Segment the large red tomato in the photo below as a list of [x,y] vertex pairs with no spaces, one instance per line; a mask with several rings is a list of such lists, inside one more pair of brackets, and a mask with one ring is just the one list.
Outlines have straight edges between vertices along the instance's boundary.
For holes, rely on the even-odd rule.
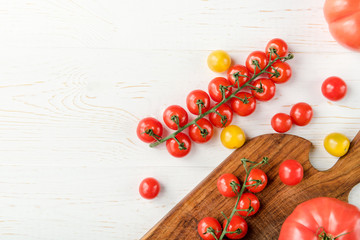
[[324,13],[326,20],[328,23],[330,32],[337,42],[353,50],[360,51],[360,4],[359,0],[326,0],[324,7]]
[[[285,221],[282,226],[279,238],[278,240],[295,240],[304,239],[308,240],[331,239],[335,238],[339,240],[360,240],[360,210],[356,207],[352,205],[334,198],[321,197],[312,199],[298,205],[290,216]],[[325,235],[332,238],[324,238]],[[322,237],[318,236],[322,234]]]

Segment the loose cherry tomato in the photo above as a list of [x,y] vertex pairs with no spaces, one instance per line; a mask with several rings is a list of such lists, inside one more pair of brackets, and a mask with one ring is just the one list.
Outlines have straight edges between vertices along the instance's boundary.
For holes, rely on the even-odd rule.
[[[217,127],[221,128],[229,125],[230,124],[231,124],[233,117],[233,112],[231,108],[225,103],[216,109],[216,112],[218,113],[210,113],[209,115],[209,119],[212,124],[216,127]],[[226,119],[222,119],[221,115],[226,117]],[[219,113],[220,115],[216,114]]]
[[[235,97],[231,99],[231,107],[235,113],[236,113],[241,116],[247,116],[251,114],[255,111],[256,107],[256,101],[254,97],[250,94],[246,92],[238,92]],[[237,98],[245,99],[245,103],[241,100]]]
[[[283,40],[279,38],[275,38],[271,40],[270,40],[267,45],[265,51],[267,56],[269,57],[270,53],[270,48],[271,48],[275,49],[277,54],[281,57],[285,57],[287,55],[288,51],[288,47],[287,43]],[[273,60],[278,56],[276,54],[272,54],[271,57],[272,61]]]
[[221,93],[220,86],[226,87],[229,89],[224,89],[225,97],[225,98],[229,97],[232,91],[231,87],[228,87],[231,85],[229,81],[225,78],[221,77],[217,77],[215,78],[209,82],[208,89],[210,96],[215,102],[219,102],[223,100],[222,91]]
[[328,135],[327,135],[324,140],[324,146],[327,152],[334,156],[339,157],[343,156],[344,155],[348,152],[350,144],[350,142],[348,138],[344,135],[340,133],[332,133]]
[[221,141],[224,146],[230,149],[233,149],[241,147],[245,142],[246,141],[246,137],[245,134],[241,128],[235,125],[230,125],[228,126],[222,130],[220,138],[221,138]]
[[207,62],[208,66],[212,71],[217,72],[223,72],[227,70],[231,64],[231,59],[228,53],[222,50],[217,50],[212,52],[211,52],[207,59]]
[[258,198],[252,193],[243,193],[241,197],[237,206],[237,209],[244,210],[248,210],[251,205],[250,212],[246,211],[238,211],[238,215],[239,214],[243,216],[251,216],[257,213],[260,207],[260,202]]
[[[166,146],[168,151],[172,156],[180,158],[181,157],[183,157],[187,155],[191,149],[191,141],[189,137],[185,134],[180,132],[176,136],[177,141],[173,138],[168,139],[166,142]],[[180,142],[180,147],[179,145]]]
[[[232,182],[235,182],[236,184],[240,184],[239,180],[238,179],[235,175],[228,173],[227,173],[220,176],[217,182],[217,187],[219,191],[223,196],[228,197],[233,197],[237,195],[237,193],[233,191],[233,189],[231,185]],[[236,187],[237,192],[239,192],[240,188],[241,187],[237,186]]]
[[304,126],[308,124],[311,120],[313,115],[313,111],[311,106],[309,104],[302,102],[296,104],[291,108],[290,115],[293,123],[300,126]]
[[321,90],[322,90],[322,94],[328,99],[332,101],[337,101],[343,98],[346,94],[347,90],[347,85],[341,78],[333,76],[328,78],[323,82]]
[[[233,215],[233,216],[226,230],[226,231],[231,232],[236,232],[234,233],[227,233],[225,234],[228,239],[240,239],[244,237],[247,233],[248,229],[248,226],[245,220],[241,217],[237,215]],[[226,218],[223,223],[223,228],[225,229],[227,222]]]
[[[260,89],[259,91],[255,90],[251,90],[252,93],[254,97],[258,100],[263,101],[267,101],[273,98],[275,94],[276,88],[275,84],[269,79],[265,78],[260,78],[251,83],[253,84],[252,85],[257,88]],[[261,89],[262,87],[262,91]]]
[[205,217],[199,222],[198,227],[198,232],[201,238],[205,240],[215,240],[215,239],[210,232],[207,232],[211,229],[209,228],[213,229],[215,235],[218,239],[221,236],[222,228],[219,222],[215,218],[209,217]]
[[187,124],[188,120],[188,115],[186,111],[180,106],[176,105],[172,105],[165,109],[164,113],[163,114],[163,119],[166,125],[171,129],[176,130],[178,129],[178,124],[181,128],[182,127]]
[[[261,51],[255,51],[251,53],[250,54],[247,58],[246,62],[246,66],[249,71],[250,72],[254,74],[258,73],[267,66],[268,62],[268,59],[265,53]],[[257,66],[255,71],[255,69],[256,63],[254,62],[257,62],[260,68],[260,70]]]
[[301,164],[295,160],[291,159],[289,159],[281,163],[279,170],[279,176],[281,181],[285,184],[291,186],[296,185],[302,181],[303,177],[303,168]]
[[255,168],[250,171],[250,172],[246,182],[246,185],[249,185],[254,184],[258,182],[261,183],[257,186],[248,186],[247,189],[251,192],[256,193],[261,191],[266,187],[268,180],[267,176],[263,170]]
[[271,125],[273,129],[277,132],[282,133],[286,132],[290,130],[292,126],[292,121],[290,116],[284,113],[278,113],[274,115],[271,120]]
[[[231,67],[230,67],[227,73],[227,77],[231,84],[236,88],[240,87],[246,83],[250,78],[250,74],[248,70],[245,66],[241,65],[235,65]],[[242,75],[244,76],[239,76]]]
[[158,181],[154,178],[150,177],[151,178],[145,178],[140,184],[139,188],[139,192],[142,197],[146,199],[151,199],[155,198],[158,194],[160,190],[160,185]]
[[205,91],[199,90],[194,90],[188,94],[186,101],[188,110],[192,113],[196,115],[198,115],[200,109],[199,108],[201,105],[201,112],[203,113],[209,110],[210,104],[210,100],[209,96]]
[[147,143],[151,143],[156,141],[156,138],[160,139],[163,133],[163,126],[157,119],[150,117],[142,119],[138,124],[137,129],[137,135],[139,139]]
[[268,70],[268,77],[274,82],[278,84],[284,83],[288,81],[291,77],[292,75],[292,71],[290,66],[287,62],[283,62],[279,61],[281,62],[276,62],[269,67]]
[[[196,122],[197,123],[190,126],[189,127],[189,134],[191,139],[195,142],[200,143],[204,143],[208,141],[212,138],[213,134],[213,127],[211,123],[206,119],[205,118],[201,118]],[[201,131],[199,128],[199,127],[202,129]]]

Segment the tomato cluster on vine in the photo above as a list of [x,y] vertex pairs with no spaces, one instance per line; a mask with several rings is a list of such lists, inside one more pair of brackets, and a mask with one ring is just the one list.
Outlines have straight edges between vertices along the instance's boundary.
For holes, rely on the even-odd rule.
[[[268,101],[274,97],[276,90],[276,84],[281,84],[287,82],[291,77],[292,70],[289,64],[285,61],[293,58],[293,54],[288,54],[288,47],[285,41],[277,38],[270,40],[264,51],[255,51],[249,54],[244,65],[237,64],[231,65],[231,58],[225,51],[219,50],[212,52],[208,57],[208,65],[210,69],[216,72],[227,72],[226,77],[216,77],[209,82],[207,92],[200,89],[193,90],[186,96],[186,105],[187,109],[192,115],[189,116],[187,112],[183,107],[176,105],[169,106],[163,113],[163,120],[166,126],[175,132],[163,138],[163,126],[159,121],[151,117],[143,119],[139,122],[137,129],[137,135],[144,142],[151,143],[150,146],[155,146],[166,141],[166,146],[169,153],[175,157],[184,157],[189,153],[192,146],[192,142],[199,143],[204,143],[210,141],[214,134],[214,127],[221,128],[225,128],[226,134],[220,134],[227,137],[221,140],[225,147],[240,147],[245,141],[245,136],[234,136],[237,134],[243,134],[243,131],[236,130],[231,124],[234,113],[240,116],[247,116],[251,114],[256,110],[256,101]],[[188,135],[182,132],[186,128],[190,129]]]

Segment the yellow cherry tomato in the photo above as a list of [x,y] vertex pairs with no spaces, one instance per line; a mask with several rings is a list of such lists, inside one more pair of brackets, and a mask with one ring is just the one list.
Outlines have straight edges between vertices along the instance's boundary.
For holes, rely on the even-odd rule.
[[208,66],[212,71],[217,72],[223,72],[227,70],[230,66],[231,62],[231,59],[227,52],[226,52],[222,50],[217,50],[212,52],[211,52],[207,59],[207,62]]
[[246,138],[245,134],[241,128],[235,125],[229,125],[222,130],[220,138],[222,143],[226,148],[233,149],[241,147],[245,142]]
[[328,135],[327,135],[324,140],[324,146],[327,152],[334,156],[339,157],[340,157],[346,154],[348,151],[350,143],[349,139],[344,135],[340,133],[332,133]]

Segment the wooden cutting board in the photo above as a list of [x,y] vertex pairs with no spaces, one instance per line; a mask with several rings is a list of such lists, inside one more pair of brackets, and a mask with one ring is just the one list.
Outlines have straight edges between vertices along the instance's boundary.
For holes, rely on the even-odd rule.
[[[326,171],[319,171],[313,168],[309,160],[309,153],[312,144],[307,140],[293,135],[279,134],[267,134],[251,139],[242,147],[236,150],[215,169],[144,236],[142,240],[162,240],[187,239],[192,240],[201,239],[197,233],[197,224],[203,218],[209,216],[217,218],[221,223],[224,219],[220,212],[223,211],[228,216],[235,204],[236,198],[225,198],[218,191],[216,185],[218,177],[225,173],[233,173],[242,181],[245,175],[240,159],[245,157],[253,161],[259,161],[265,156],[269,157],[269,164],[261,168],[267,173],[269,180],[268,184],[264,191],[256,194],[260,201],[261,207],[257,215],[245,218],[250,228],[245,239],[258,240],[272,240],[277,239],[283,222],[298,204],[310,199],[321,196],[332,197],[347,201],[348,195],[351,189],[360,182],[360,131],[352,142],[349,152],[343,157],[330,169]],[[281,182],[278,176],[279,165],[286,159],[295,159],[301,163],[304,169],[304,178],[301,183],[295,186],[287,186]]]

